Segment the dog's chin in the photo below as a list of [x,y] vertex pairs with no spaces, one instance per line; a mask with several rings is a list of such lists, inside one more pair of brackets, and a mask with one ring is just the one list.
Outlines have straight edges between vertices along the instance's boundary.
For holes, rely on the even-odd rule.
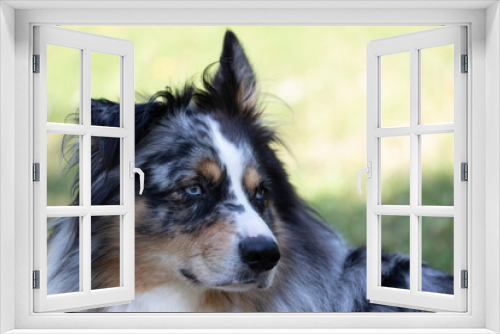
[[209,286],[212,288],[218,290],[229,292],[241,292],[248,291],[254,289],[258,287],[258,283],[256,282],[248,282],[244,283],[236,283],[224,285],[217,285]]
[[249,279],[244,281],[240,281],[235,279],[230,279],[222,283],[214,284],[209,285],[211,288],[224,291],[231,292],[241,292],[248,291],[254,289],[262,289],[264,290],[270,288],[272,285],[274,280],[275,268],[269,272],[262,274],[257,275],[255,278]]
[[252,277],[248,277],[248,275],[243,275],[247,278],[234,278],[236,277],[220,278],[215,282],[209,279],[201,279],[190,271],[183,269],[180,272],[186,282],[193,286],[203,287],[211,289],[220,290],[230,292],[242,292],[254,289],[268,289],[273,284],[276,268],[274,268],[267,272],[256,275]]

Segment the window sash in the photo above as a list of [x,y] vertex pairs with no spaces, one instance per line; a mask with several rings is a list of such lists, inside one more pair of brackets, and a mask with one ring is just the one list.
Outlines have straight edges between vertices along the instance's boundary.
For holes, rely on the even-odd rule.
[[[40,270],[40,289],[34,289],[34,312],[59,311],[68,311],[98,307],[112,304],[127,303],[134,298],[135,285],[134,278],[134,231],[135,227],[134,210],[134,191],[135,179],[130,177],[129,168],[134,165],[135,145],[134,139],[135,131],[134,116],[135,110],[134,101],[133,56],[134,52],[133,44],[128,41],[59,28],[41,26],[34,28],[34,54],[40,54],[40,73],[34,74],[34,161],[40,163],[40,181],[34,184],[34,270]],[[47,121],[46,52],[48,44],[72,48],[80,51],[80,124],[51,123]],[[80,292],[47,295],[47,217],[80,217]],[[80,206],[47,206],[47,150],[46,137],[48,133],[78,135],[80,139],[79,176]],[[91,125],[91,111],[90,80],[91,52],[99,52],[119,56],[121,60],[120,79],[121,84],[120,127],[114,128]],[[115,288],[91,290],[91,216],[120,215],[120,286]],[[93,136],[120,138],[120,180],[121,204],[112,206],[91,206],[91,140]]]
[[[367,298],[374,303],[436,311],[458,311],[463,312],[467,310],[467,289],[461,289],[460,270],[467,270],[467,223],[467,182],[461,182],[460,177],[461,162],[467,162],[466,116],[467,102],[467,76],[460,73],[461,54],[467,54],[466,43],[466,28],[455,26],[435,29],[373,41],[368,45],[367,56],[367,151],[368,161],[372,163],[372,178],[367,180]],[[420,49],[454,44],[454,123],[432,124],[420,125]],[[454,295],[446,295],[419,291],[421,272],[421,216],[446,217],[454,217]],[[421,179],[420,134],[454,133],[454,207],[421,206]],[[410,51],[410,126],[381,128],[380,87],[380,56]],[[381,215],[401,215],[410,216],[410,290],[389,288],[381,286]],[[392,136],[410,136],[410,205],[381,205],[381,182],[380,177],[381,161],[381,138]]]

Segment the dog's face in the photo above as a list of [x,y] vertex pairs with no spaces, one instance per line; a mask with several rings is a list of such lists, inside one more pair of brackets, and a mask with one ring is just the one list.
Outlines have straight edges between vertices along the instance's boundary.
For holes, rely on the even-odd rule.
[[191,285],[233,291],[243,291],[255,288],[268,288],[272,283],[280,255],[278,240],[276,235],[274,201],[282,169],[272,169],[280,164],[269,144],[274,138],[272,132],[261,124],[256,104],[257,96],[254,74],[239,42],[232,32],[227,32],[225,39],[219,67],[215,76],[205,76],[205,86],[203,90],[188,89],[176,98],[168,92],[163,92],[164,103],[153,107],[166,109],[153,123],[136,146],[136,164],[146,172],[145,196],[136,203],[136,265],[139,271],[148,271],[151,279],[156,279],[158,285],[163,280],[180,280]]

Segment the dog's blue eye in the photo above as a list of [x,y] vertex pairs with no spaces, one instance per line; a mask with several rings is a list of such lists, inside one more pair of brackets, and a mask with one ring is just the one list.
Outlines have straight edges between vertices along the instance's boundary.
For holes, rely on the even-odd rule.
[[263,187],[261,187],[257,189],[256,193],[255,198],[260,201],[265,199],[267,196],[267,189]]
[[203,194],[203,193],[202,189],[200,185],[194,185],[185,188],[185,192],[190,195],[195,196]]

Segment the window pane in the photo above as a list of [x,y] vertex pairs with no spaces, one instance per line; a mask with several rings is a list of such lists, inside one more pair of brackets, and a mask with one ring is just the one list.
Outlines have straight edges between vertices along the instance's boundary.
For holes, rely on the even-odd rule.
[[454,45],[448,45],[425,49],[420,50],[421,64],[421,124],[452,122],[454,121]]
[[410,136],[392,137],[381,138],[381,204],[386,205],[409,205],[410,171]]
[[93,216],[91,219],[91,237],[92,259],[92,289],[101,289],[121,286],[120,281],[120,270],[121,216]]
[[[381,235],[382,255],[381,260],[382,266],[381,275],[381,286],[405,289],[409,289],[409,273],[410,233],[410,220],[408,216],[381,216]],[[400,257],[402,254],[409,257]]]
[[444,134],[421,135],[422,179],[422,205],[454,206],[454,133]]
[[120,95],[121,85],[120,81],[121,65],[121,57],[113,55],[95,52],[91,52],[91,98],[99,100],[104,99],[114,102],[113,103],[93,102],[91,121],[92,125],[120,127]]
[[79,246],[80,224],[80,217],[60,217],[56,218],[47,218],[47,246],[48,250],[47,267],[47,293],[50,295],[80,291],[80,250]]
[[80,56],[81,50],[71,48],[52,45],[47,45],[47,64],[46,68],[47,80],[47,121],[59,123],[79,123],[80,84]]
[[79,205],[79,136],[71,135],[55,134],[47,133],[47,206],[58,206]]
[[94,136],[91,141],[92,163],[92,174],[91,205],[121,205],[120,180],[120,172],[121,138],[98,137]]
[[381,127],[404,126],[410,126],[410,55],[408,51],[403,53],[381,56],[380,62],[381,90],[380,94],[381,112]]
[[[448,289],[454,285],[449,281],[453,282],[454,242],[454,229],[453,218],[449,217],[422,217],[422,263],[422,291],[453,294],[453,291]],[[429,268],[430,267],[441,271],[451,276],[444,276],[441,272],[436,278],[436,272]],[[445,280],[447,283],[443,284]],[[441,288],[444,286],[448,288]]]

